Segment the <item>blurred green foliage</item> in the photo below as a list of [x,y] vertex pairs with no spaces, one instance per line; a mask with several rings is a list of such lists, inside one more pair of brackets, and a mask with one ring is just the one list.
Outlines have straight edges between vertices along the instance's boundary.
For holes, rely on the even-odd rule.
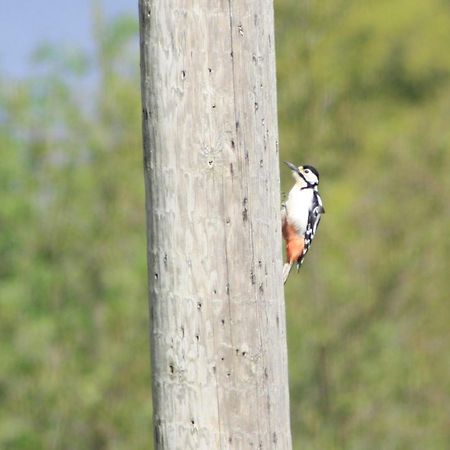
[[[277,13],[279,114],[282,156],[297,163],[306,162],[317,165],[321,172],[321,188],[326,210],[316,240],[299,276],[287,283],[288,332],[289,336],[292,426],[299,449],[447,449],[450,442],[450,359],[449,266],[450,244],[450,127],[450,53],[445,49],[450,41],[450,10],[448,2],[395,1],[385,2],[279,0]],[[288,169],[283,169],[285,192],[290,188]]]
[[[283,159],[316,165],[321,171],[321,190],[327,211],[311,251],[299,275],[291,274],[286,290],[290,362],[292,427],[296,449],[447,449],[450,441],[450,314],[449,310],[450,140],[450,8],[447,1],[394,0],[387,2],[276,0],[276,11],[280,136]],[[96,57],[55,45],[40,46],[34,56],[36,70],[27,80],[0,79],[0,319],[0,448],[8,450],[70,449],[151,449],[151,413],[148,345],[145,234],[137,32],[137,18],[120,17],[105,24],[98,10],[95,21]],[[282,168],[284,192],[292,185],[287,169]]]
[[22,81],[0,80],[0,204],[0,335],[3,344],[0,348],[0,448],[15,450],[68,449],[142,449],[151,447],[151,400],[146,277],[145,222],[142,164],[140,92],[136,18],[120,18],[104,25],[97,17],[97,49],[95,58],[53,45],[40,46],[35,53],[36,73]]

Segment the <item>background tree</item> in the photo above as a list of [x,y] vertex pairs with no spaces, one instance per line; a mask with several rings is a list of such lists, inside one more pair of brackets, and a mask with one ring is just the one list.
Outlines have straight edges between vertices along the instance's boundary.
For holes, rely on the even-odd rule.
[[0,300],[1,306],[0,389],[2,406],[0,414],[0,447],[6,449],[25,449],[148,448],[151,438],[149,426],[151,418],[147,324],[146,275],[143,183],[141,179],[141,142],[138,63],[136,19],[120,17],[98,29],[97,52],[93,57],[73,50],[43,44],[35,52],[36,74],[28,80],[1,83],[0,165],[1,193],[0,232],[1,264]]

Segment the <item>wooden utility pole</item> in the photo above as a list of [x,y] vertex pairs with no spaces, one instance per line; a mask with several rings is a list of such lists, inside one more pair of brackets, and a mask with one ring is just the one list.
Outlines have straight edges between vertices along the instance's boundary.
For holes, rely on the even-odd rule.
[[157,449],[291,449],[285,316],[282,277],[279,176],[273,10],[272,0],[140,0],[141,61],[145,174],[147,203],[149,283],[155,441]]

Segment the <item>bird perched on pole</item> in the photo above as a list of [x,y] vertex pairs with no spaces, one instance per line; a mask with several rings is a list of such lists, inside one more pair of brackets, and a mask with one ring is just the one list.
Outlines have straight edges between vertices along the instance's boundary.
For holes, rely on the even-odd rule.
[[316,233],[322,214],[325,212],[321,198],[318,191],[319,177],[319,173],[314,167],[307,165],[297,167],[292,163],[285,161],[291,171],[296,182],[290,191],[286,202],[282,206],[282,232],[286,245],[286,251],[287,261],[283,268],[283,281],[285,284],[293,264],[296,263],[298,269],[299,269]]

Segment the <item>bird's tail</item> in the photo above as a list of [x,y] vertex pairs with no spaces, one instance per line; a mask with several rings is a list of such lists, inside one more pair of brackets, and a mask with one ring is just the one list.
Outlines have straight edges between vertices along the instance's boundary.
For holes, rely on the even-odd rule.
[[285,263],[283,267],[283,283],[285,284],[289,275],[292,265],[291,263]]

